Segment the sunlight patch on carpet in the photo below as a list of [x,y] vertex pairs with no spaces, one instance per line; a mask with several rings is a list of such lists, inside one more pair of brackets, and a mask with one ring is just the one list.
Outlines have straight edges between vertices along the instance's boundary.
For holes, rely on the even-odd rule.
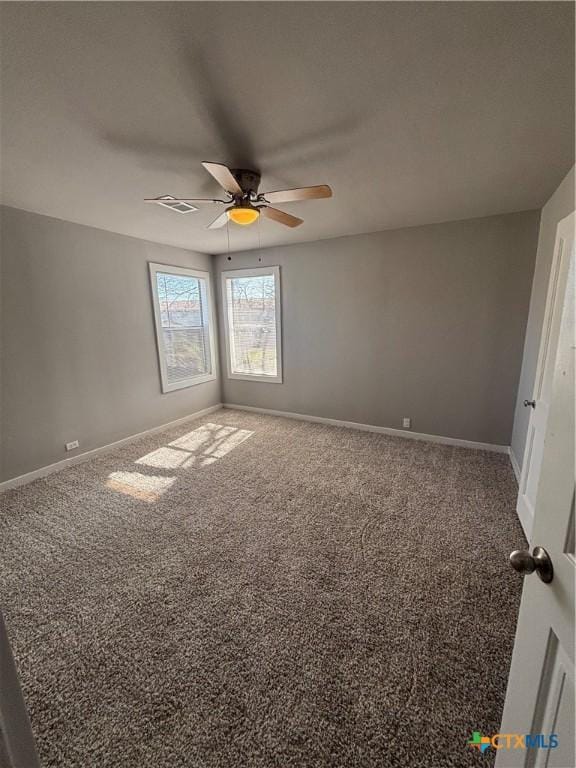
[[211,423],[207,423],[164,446],[136,460],[136,464],[162,469],[172,469],[208,466],[223,457],[255,433],[252,431]]
[[112,490],[128,495],[140,500],[151,502],[156,501],[175,481],[176,477],[165,477],[150,475],[146,475],[135,472],[113,472],[107,477],[106,486]]

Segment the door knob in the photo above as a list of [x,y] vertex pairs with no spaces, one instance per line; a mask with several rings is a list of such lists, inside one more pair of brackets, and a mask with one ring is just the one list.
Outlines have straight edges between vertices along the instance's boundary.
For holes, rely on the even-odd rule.
[[534,410],[536,406],[536,401],[534,400],[527,400],[526,398],[523,402],[524,407],[532,407]]
[[540,579],[545,583],[550,583],[553,578],[553,567],[552,562],[546,550],[541,547],[534,547],[532,554],[527,550],[516,550],[511,553],[509,560],[512,568],[523,576],[528,575],[536,571]]

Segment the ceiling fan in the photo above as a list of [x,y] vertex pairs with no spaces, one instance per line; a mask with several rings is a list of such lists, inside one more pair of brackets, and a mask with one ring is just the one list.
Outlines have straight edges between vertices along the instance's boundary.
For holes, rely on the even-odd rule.
[[270,203],[282,203],[332,197],[332,189],[327,185],[322,185],[260,193],[258,191],[261,176],[259,172],[243,169],[229,169],[225,164],[206,162],[202,162],[203,166],[214,178],[227,194],[227,199],[195,198],[177,198],[167,195],[155,198],[149,198],[144,201],[158,204],[180,213],[187,213],[199,210],[195,204],[213,203],[226,206],[225,210],[213,221],[208,225],[207,229],[216,229],[225,225],[229,220],[243,226],[253,224],[261,215],[290,227],[296,227],[302,224],[303,220],[271,206]]

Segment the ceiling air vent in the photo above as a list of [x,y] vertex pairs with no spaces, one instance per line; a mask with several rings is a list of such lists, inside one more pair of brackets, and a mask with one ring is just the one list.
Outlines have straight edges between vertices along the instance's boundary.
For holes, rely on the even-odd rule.
[[171,209],[180,213],[187,213],[197,211],[198,208],[186,202],[180,201],[169,195],[161,196],[155,200],[158,204]]

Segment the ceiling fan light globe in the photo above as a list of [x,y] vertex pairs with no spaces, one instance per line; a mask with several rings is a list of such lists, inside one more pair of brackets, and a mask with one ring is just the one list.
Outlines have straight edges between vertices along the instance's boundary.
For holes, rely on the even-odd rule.
[[234,207],[227,211],[228,218],[233,222],[242,226],[246,226],[255,222],[259,216],[259,212],[256,208],[246,207]]

